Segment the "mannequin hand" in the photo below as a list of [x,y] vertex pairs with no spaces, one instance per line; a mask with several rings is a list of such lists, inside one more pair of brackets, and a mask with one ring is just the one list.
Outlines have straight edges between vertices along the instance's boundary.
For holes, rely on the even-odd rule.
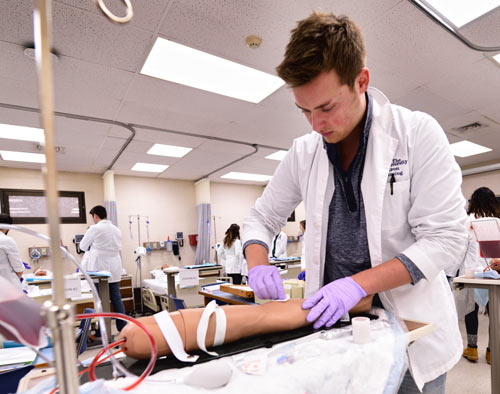
[[305,271],[301,271],[298,276],[298,279],[301,280],[305,280],[306,274],[306,272]]
[[315,321],[313,328],[317,329],[323,326],[330,327],[343,315],[359,302],[359,301],[368,294],[350,277],[346,277],[334,281],[324,286],[313,295],[306,299],[302,305],[303,310],[312,308],[306,318],[309,323]]
[[268,265],[258,265],[249,270],[248,275],[248,283],[257,297],[264,299],[286,299],[282,280],[279,272],[276,267]]

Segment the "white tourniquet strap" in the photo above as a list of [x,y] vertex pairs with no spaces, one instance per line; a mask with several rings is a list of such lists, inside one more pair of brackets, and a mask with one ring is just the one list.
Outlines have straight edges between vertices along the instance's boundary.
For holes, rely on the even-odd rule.
[[184,345],[181,337],[172,319],[167,311],[162,311],[162,312],[155,314],[154,317],[157,323],[161,330],[164,337],[172,352],[177,359],[181,361],[188,362],[196,362],[199,356],[195,356],[187,354],[184,349]]
[[215,352],[212,352],[207,350],[205,345],[206,335],[208,328],[208,323],[211,315],[215,312],[216,316],[216,328],[214,342],[214,346],[220,345],[224,343],[226,328],[226,316],[224,310],[218,306],[214,300],[209,303],[205,308],[200,319],[197,330],[197,343],[199,348],[209,354],[215,356],[219,355]]

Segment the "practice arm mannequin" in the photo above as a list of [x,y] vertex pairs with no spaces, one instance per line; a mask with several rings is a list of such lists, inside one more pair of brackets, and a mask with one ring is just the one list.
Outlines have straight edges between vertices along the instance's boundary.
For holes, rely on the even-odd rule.
[[[261,305],[228,305],[222,307],[226,315],[226,331],[224,343],[230,343],[245,337],[270,333],[292,330],[311,324],[305,320],[309,310],[302,310],[303,299],[291,299],[285,302],[272,301]],[[204,309],[200,308],[185,309],[169,313],[182,339],[185,350],[189,352],[198,349],[196,335],[198,324]],[[127,355],[137,359],[149,358],[151,354],[150,343],[145,333],[135,325],[129,324],[120,332],[120,338],[127,338],[122,347]],[[151,316],[140,318],[141,323],[145,325],[155,338],[158,349],[158,356],[166,355],[171,353],[168,345],[154,317]],[[349,311],[352,313],[370,311],[373,295],[368,295]],[[206,348],[211,347],[214,341],[215,333],[215,315],[212,315],[209,320],[208,330],[206,336]]]

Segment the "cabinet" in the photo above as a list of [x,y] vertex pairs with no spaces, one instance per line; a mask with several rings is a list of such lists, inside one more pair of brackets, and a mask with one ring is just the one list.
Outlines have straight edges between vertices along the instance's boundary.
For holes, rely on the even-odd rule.
[[[120,290],[121,296],[125,309],[126,314],[132,314],[134,311],[134,298],[132,284],[132,279],[131,275],[121,276],[120,286]],[[94,308],[94,304],[93,301],[83,303],[79,303],[75,305],[75,314],[83,313],[85,308]],[[109,310],[113,311],[113,308],[110,302]],[[103,306],[105,311],[107,309]]]
[[120,284],[120,290],[121,296],[125,309],[126,314],[132,314],[134,311],[134,297],[132,283],[132,277],[128,275],[129,276],[122,276]]

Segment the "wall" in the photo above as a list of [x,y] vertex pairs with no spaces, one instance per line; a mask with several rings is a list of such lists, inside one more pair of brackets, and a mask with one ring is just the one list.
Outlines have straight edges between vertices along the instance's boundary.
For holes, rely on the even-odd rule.
[[[189,181],[185,181],[115,175],[115,186],[117,202],[118,226],[122,233],[122,249],[123,265],[129,274],[136,278],[137,266],[135,262],[136,256],[133,252],[138,245],[138,225],[137,215],[140,215],[140,222],[141,244],[148,241],[146,223],[146,217],[150,218],[149,231],[149,240],[153,242],[166,241],[168,236],[173,240],[177,232],[183,232],[185,238],[184,247],[180,248],[181,262],[172,252],[162,251],[152,251],[151,255],[142,257],[142,272],[143,278],[151,278],[150,271],[159,267],[163,264],[179,266],[194,264],[195,248],[188,245],[188,234],[197,234],[197,213],[196,209],[194,183]],[[131,225],[133,239],[131,239],[129,227],[129,218],[131,214],[132,226]]]
[[[102,204],[103,200],[103,188],[102,179],[100,174],[92,174],[60,172],[58,175],[58,189],[69,191],[83,191],[85,195],[86,211],[88,212],[91,207],[98,204]],[[45,188],[41,171],[0,167],[0,188],[29,189],[35,189],[40,190]],[[77,255],[72,240],[75,234],[84,234],[88,226],[93,223],[86,222],[86,224],[61,224],[60,228],[62,243],[67,246],[69,252],[80,261],[82,255]],[[35,246],[48,246],[48,242],[17,231],[11,231],[8,235],[13,237],[17,243],[22,259],[29,264],[28,248]],[[48,226],[45,224],[37,224],[35,225],[24,225],[22,226],[43,234],[48,235]],[[63,263],[64,273],[70,273],[75,271],[74,265]],[[41,258],[40,263],[41,268],[51,269],[48,258]],[[32,270],[37,268],[37,266],[32,265]],[[86,217],[88,222],[90,219],[88,215]]]
[[[223,241],[225,231],[232,223],[236,223],[241,226],[244,220],[249,214],[251,209],[254,205],[256,200],[263,192],[264,188],[259,185],[248,185],[212,182],[210,186],[211,191],[212,225],[215,223],[216,234],[212,237],[213,244]],[[305,219],[305,210],[302,202],[295,210],[295,214],[296,222],[288,222],[283,229],[287,235],[298,235],[299,231],[299,221]],[[288,255],[300,255],[300,245],[297,241],[287,244],[287,251]]]
[[466,199],[470,199],[471,195],[477,188],[482,187],[489,187],[497,196],[500,195],[500,171],[492,171],[463,177],[462,190],[464,195]]
[[[133,252],[138,245],[137,215],[141,215],[140,222],[141,244],[147,241],[146,217],[150,218],[149,241],[166,241],[168,236],[173,240],[177,232],[183,231],[185,239],[184,247],[180,248],[182,261],[168,251],[153,251],[151,255],[142,258],[142,278],[149,278],[151,270],[157,268],[163,264],[176,265],[189,265],[194,263],[195,248],[189,245],[188,234],[197,234],[197,217],[194,182],[185,181],[115,175],[115,186],[117,202],[118,226],[122,233],[122,253],[124,269],[138,280],[136,257]],[[215,219],[215,229],[212,241],[222,242],[226,229],[233,223],[241,224],[248,215],[256,200],[263,193],[263,187],[259,185],[243,185],[212,182],[210,186],[212,209],[212,227]],[[61,172],[58,176],[59,190],[80,191],[85,192],[86,213],[94,206],[103,203],[103,183],[101,174],[69,173]],[[44,189],[43,179],[40,171],[0,167],[1,188],[35,189]],[[87,224],[61,224],[61,237],[69,252],[80,262],[82,255],[77,255],[72,240],[75,234],[83,234],[91,224],[91,219],[87,213]],[[19,232],[9,232],[11,236],[16,240],[23,260],[29,263],[28,246],[47,246],[48,243]],[[297,222],[288,222],[283,229],[288,235],[297,235],[299,231],[299,221],[305,218],[304,206],[300,203],[295,212]],[[300,243],[289,243],[287,249],[289,255],[300,255]],[[26,225],[25,227],[44,234],[48,234],[47,225]],[[40,267],[50,269],[48,258],[42,258]],[[64,268],[65,273],[75,272],[73,266],[65,263]],[[129,228],[129,215],[132,221],[132,240]]]

